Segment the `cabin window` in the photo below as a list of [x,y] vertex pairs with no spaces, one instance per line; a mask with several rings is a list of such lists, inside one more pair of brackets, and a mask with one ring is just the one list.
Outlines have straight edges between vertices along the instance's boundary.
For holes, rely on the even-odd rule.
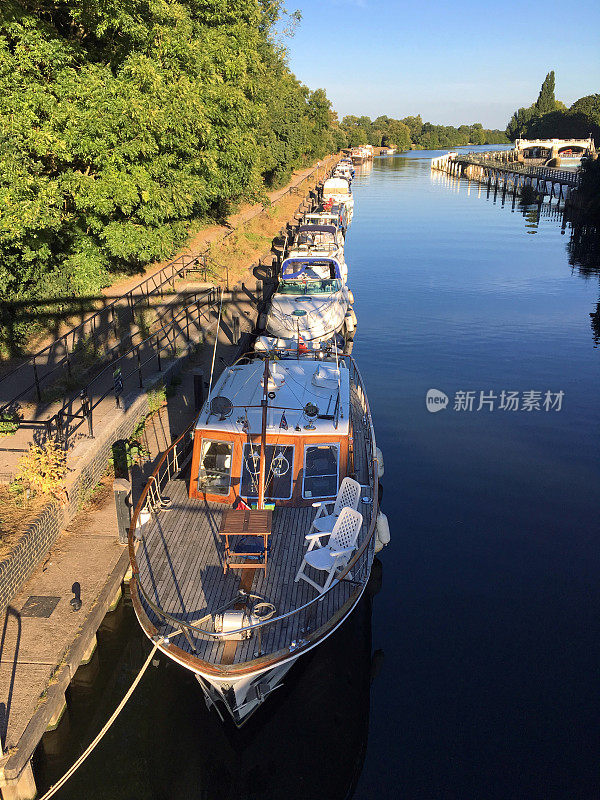
[[335,444],[323,444],[305,446],[304,460],[303,497],[309,499],[331,497],[337,495],[339,472],[339,445]]
[[227,495],[229,493],[232,462],[233,443],[229,442],[209,440],[203,440],[202,445],[198,478],[198,490],[211,494]]
[[[266,445],[265,475],[265,499],[290,499],[292,495],[292,486],[294,455],[294,446]],[[240,494],[244,497],[258,498],[261,445],[246,444],[244,448]]]

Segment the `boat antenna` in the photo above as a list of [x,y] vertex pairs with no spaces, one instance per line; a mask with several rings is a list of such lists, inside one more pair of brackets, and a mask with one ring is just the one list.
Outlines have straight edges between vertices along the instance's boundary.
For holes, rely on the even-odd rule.
[[341,401],[341,384],[340,380],[341,378],[340,373],[340,369],[338,355],[338,344],[337,335],[338,334],[334,333],[334,347],[336,362],[336,366],[338,389],[338,395],[340,410],[340,415],[343,420],[343,411]]
[[221,285],[219,308],[213,352],[212,359],[210,377],[209,383],[208,400],[208,405],[210,409],[210,403],[214,370],[215,360],[218,342],[223,298],[223,288]]
[[259,468],[259,483],[258,490],[257,509],[264,510],[265,478],[266,456],[266,436],[267,422],[268,400],[268,386],[270,374],[269,369],[269,357],[267,352],[263,377],[263,396],[261,400],[262,412],[261,439],[261,446]]

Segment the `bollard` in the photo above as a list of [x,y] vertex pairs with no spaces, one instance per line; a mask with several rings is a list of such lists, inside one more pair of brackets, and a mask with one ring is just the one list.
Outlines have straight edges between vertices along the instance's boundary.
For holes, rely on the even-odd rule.
[[204,403],[205,398],[204,393],[204,378],[202,369],[197,368],[193,370],[194,400],[194,407],[196,411],[200,411]]
[[120,544],[128,544],[128,535],[131,519],[131,485],[130,481],[123,478],[117,478],[113,483],[113,488],[117,520],[118,538]]
[[112,446],[113,463],[115,478],[120,479],[129,480],[130,476],[128,462],[128,444],[126,440],[121,439],[114,442]]

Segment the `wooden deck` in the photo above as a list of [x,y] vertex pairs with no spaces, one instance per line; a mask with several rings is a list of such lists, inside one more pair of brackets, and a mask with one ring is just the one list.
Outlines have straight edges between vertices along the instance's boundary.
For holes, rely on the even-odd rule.
[[[174,617],[193,623],[237,597],[241,579],[253,581],[249,590],[275,605],[277,616],[290,612],[316,597],[316,591],[304,581],[296,583],[294,579],[303,557],[306,535],[316,512],[312,507],[277,507],[274,512],[268,570],[258,570],[244,578],[244,570],[223,572],[223,546],[218,533],[223,510],[230,507],[188,498],[186,480],[171,480],[163,494],[171,499],[170,507],[153,516],[146,526],[137,550],[140,583],[152,602]],[[357,589],[357,583],[367,580],[373,551],[360,570],[349,580],[340,582],[319,602],[281,622],[264,626],[261,633],[263,654],[267,655],[288,647],[292,641],[305,637],[327,623]],[[254,658],[259,646],[258,635],[238,643],[231,662],[231,646],[226,656],[224,643],[198,636],[194,638],[195,653],[183,635],[176,638],[178,647],[212,664],[242,663]],[[352,419],[354,435],[354,469],[357,480],[366,487],[370,484],[366,453],[367,433],[363,421],[363,407],[359,396],[353,389],[352,402]],[[148,618],[165,635],[175,629],[141,600]],[[364,519],[358,544],[367,536],[373,505],[359,503]],[[200,627],[213,629],[210,618]],[[371,488],[364,490],[363,496],[371,496]]]

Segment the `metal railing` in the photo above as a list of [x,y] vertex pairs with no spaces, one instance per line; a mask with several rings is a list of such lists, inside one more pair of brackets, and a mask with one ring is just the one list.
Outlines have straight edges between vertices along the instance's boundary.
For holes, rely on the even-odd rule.
[[[120,396],[133,388],[132,381],[138,389],[143,388],[144,375],[148,373],[147,366],[152,365],[154,371],[162,372],[165,358],[177,358],[180,350],[188,349],[195,340],[193,335],[201,332],[200,318],[203,309],[212,307],[217,301],[217,290],[213,287],[192,294],[193,300],[181,308],[164,323],[164,316],[159,322],[160,327],[150,335],[142,338],[143,333],[132,334],[131,340],[140,335],[140,341],[124,349],[121,343],[116,344],[105,353],[103,360],[105,366],[88,373],[81,389],[64,392],[65,396],[59,409],[45,418],[40,414],[34,420],[20,419],[20,424],[24,427],[40,426],[44,428],[48,436],[54,436],[65,443],[82,425],[87,424],[89,438],[93,438],[93,411],[106,397],[113,395],[118,406]],[[115,387],[115,370],[120,370],[120,391]]]
[[[175,294],[175,282],[191,272],[200,272],[206,280],[217,276],[215,270],[222,266],[211,260],[208,250],[202,254],[177,256],[160,270],[142,281],[123,295],[116,298],[58,337],[45,347],[29,357],[0,377],[0,397],[4,395],[5,399],[0,408],[0,417],[11,416],[16,404],[30,397],[35,397],[38,403],[44,403],[43,390],[64,377],[71,379],[74,367],[80,356],[78,348],[91,340],[95,354],[105,358],[113,349],[109,344],[110,338],[119,340],[124,324],[136,327],[135,312],[151,305],[151,299],[159,296],[163,298],[166,293]],[[296,190],[319,170],[327,171],[327,162],[323,162],[273,201],[273,205]],[[265,211],[265,206],[261,206],[253,216],[243,222],[247,223]],[[129,315],[128,323],[119,320],[119,314],[124,310]],[[46,425],[46,421],[24,420],[30,424]],[[235,232],[234,228],[222,238],[228,237]],[[12,388],[15,384],[21,386],[16,392]],[[304,206],[304,199],[295,214]],[[228,269],[224,267],[227,272],[227,286],[229,282]]]
[[483,166],[493,171],[517,173],[526,176],[540,178],[550,181],[566,183],[572,186],[577,186],[579,182],[579,174],[573,172],[556,168],[523,164],[519,162],[515,161],[508,164],[500,162],[496,163],[493,159],[487,158],[485,154],[476,154],[468,153],[448,160],[453,161],[457,161],[463,163],[470,163],[479,166]]
[[[247,632],[253,632],[283,623],[294,617],[308,613],[330,593],[339,583],[352,573],[352,578],[357,586],[355,593],[357,597],[363,590],[369,577],[374,551],[374,538],[378,509],[378,462],[375,436],[370,409],[360,374],[352,356],[339,356],[347,365],[350,372],[350,380],[361,402],[363,410],[363,423],[366,431],[367,461],[369,484],[373,494],[367,531],[357,550],[337,579],[329,588],[302,605],[288,612],[237,630],[223,633],[199,627],[197,623],[190,623],[167,612],[151,599],[139,579],[139,568],[136,556],[136,531],[140,514],[144,510],[153,513],[163,507],[162,492],[170,480],[177,475],[189,456],[193,445],[190,434],[195,425],[194,421],[164,454],[152,474],[134,510],[128,535],[129,554],[135,585],[144,602],[156,615],[170,625],[181,628],[192,649],[196,650],[193,640],[197,638],[217,641]],[[212,614],[208,613],[199,621],[203,622],[211,618]],[[303,649],[300,644],[294,652]]]
[[[89,316],[81,323],[57,338],[50,344],[25,360],[0,378],[0,395],[6,385],[20,379],[24,372],[30,371],[29,383],[0,408],[0,415],[16,401],[33,394],[37,397],[38,402],[42,402],[42,387],[50,382],[56,381],[56,373],[63,370],[70,374],[73,362],[77,360],[79,344],[91,338],[94,343],[99,339],[99,330],[104,332],[104,344],[112,336],[118,339],[124,323],[119,321],[119,311],[125,309],[129,316],[129,324],[135,324],[135,311],[139,308],[150,307],[152,297],[164,297],[167,287],[171,286],[171,292],[175,293],[175,281],[192,271],[202,271],[207,277],[208,269],[205,255],[191,256],[182,255],[173,260],[158,272],[143,281],[123,295],[117,298]],[[46,368],[44,373],[40,375],[40,369],[44,363],[53,365]]]

